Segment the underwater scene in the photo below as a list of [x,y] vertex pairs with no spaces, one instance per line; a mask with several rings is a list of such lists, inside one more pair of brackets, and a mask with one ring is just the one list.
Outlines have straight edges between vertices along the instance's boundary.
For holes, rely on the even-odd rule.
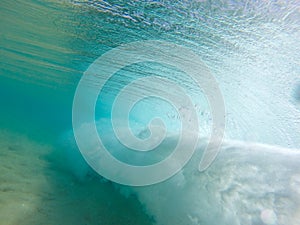
[[78,0],[0,0],[0,199],[0,225],[300,225],[300,0],[292,0]]

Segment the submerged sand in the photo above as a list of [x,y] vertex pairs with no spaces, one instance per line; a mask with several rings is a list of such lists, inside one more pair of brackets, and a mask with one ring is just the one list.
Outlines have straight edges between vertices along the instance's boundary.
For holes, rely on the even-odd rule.
[[1,130],[0,136],[0,225],[44,224],[81,224],[79,225],[88,224],[115,225],[127,224],[134,225],[151,224],[150,219],[143,213],[143,208],[133,196],[126,198],[115,191],[109,182],[102,182],[98,179],[94,177],[83,182],[78,181],[61,165],[56,157],[59,157],[54,146],[47,144],[39,143],[23,135]]

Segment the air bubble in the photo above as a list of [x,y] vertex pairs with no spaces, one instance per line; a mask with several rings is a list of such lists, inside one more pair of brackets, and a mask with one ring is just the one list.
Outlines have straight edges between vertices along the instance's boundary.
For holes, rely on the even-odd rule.
[[261,211],[260,217],[263,223],[267,225],[275,225],[277,221],[277,217],[275,212],[271,209],[265,209]]

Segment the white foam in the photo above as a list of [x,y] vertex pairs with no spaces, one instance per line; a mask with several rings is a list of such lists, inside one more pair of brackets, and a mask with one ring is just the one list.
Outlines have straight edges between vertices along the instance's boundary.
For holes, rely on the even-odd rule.
[[[201,139],[194,155],[190,162],[181,171],[171,178],[159,184],[143,187],[128,187],[116,185],[116,187],[123,195],[136,194],[140,202],[145,206],[147,213],[155,218],[157,225],[192,225],[196,224],[211,225],[221,225],[283,224],[298,225],[300,220],[300,198],[298,185],[300,180],[300,150],[294,150],[254,143],[245,143],[237,141],[225,141],[222,145],[221,152],[211,166],[205,172],[198,172],[198,166],[206,143],[206,139]],[[167,136],[164,146],[173,146],[178,138],[173,134]],[[108,133],[104,138],[111,138]]]
[[[271,146],[266,146],[262,145],[228,142],[223,145],[221,153],[217,159],[208,170],[202,173],[197,171],[197,167],[199,160],[199,152],[201,152],[201,147],[195,157],[179,174],[164,182],[156,185],[140,188],[132,188],[142,203],[144,203],[149,213],[155,216],[157,224],[180,224],[185,225],[198,224],[223,225],[254,224],[289,224],[294,225],[299,224],[300,216],[297,212],[300,208],[299,186],[295,187],[295,182],[299,181],[300,171],[300,152]],[[178,186],[178,179],[183,180]]]

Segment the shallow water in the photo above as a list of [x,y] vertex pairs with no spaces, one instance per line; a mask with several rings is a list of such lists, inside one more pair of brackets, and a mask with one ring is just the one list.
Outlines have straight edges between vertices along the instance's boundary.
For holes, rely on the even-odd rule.
[[[0,105],[0,142],[1,146],[0,181],[0,224],[176,224],[209,224],[221,224],[214,217],[219,217],[224,224],[299,224],[299,192],[294,188],[299,182],[300,172],[296,162],[299,158],[300,140],[300,110],[299,95],[300,69],[299,65],[300,51],[300,6],[298,0],[282,1],[163,1],[67,1],[46,0],[14,1],[2,0],[0,4],[1,48]],[[127,189],[104,180],[89,168],[77,150],[72,133],[72,104],[76,87],[83,73],[94,60],[109,50],[119,45],[142,40],[164,40],[182,45],[196,52],[213,72],[224,97],[226,112],[226,123],[225,138],[230,144],[224,145],[218,160],[205,175],[195,175],[191,166],[168,182],[151,187]],[[140,64],[127,67],[118,72],[105,86],[97,103],[95,118],[104,124],[110,117],[112,102],[122,87],[135,79],[153,74],[173,79],[181,84],[194,100],[199,118],[201,136],[205,137],[210,134],[211,116],[206,98],[181,71],[156,64]],[[133,110],[133,120],[144,124],[157,113],[166,120],[175,133],[178,119],[169,105],[149,101]],[[278,218],[268,223],[261,218],[261,213],[270,209]],[[108,139],[107,144],[113,146],[117,156],[125,160],[129,158],[120,154],[120,148],[115,139]],[[252,148],[254,153],[224,153],[225,149],[238,149],[242,152]],[[269,158],[269,164],[275,164],[279,167],[267,167],[261,163],[261,157]],[[111,130],[104,125],[98,129],[112,138]],[[262,171],[259,184],[254,186],[257,171]],[[223,181],[220,177],[224,166],[228,166]],[[278,182],[267,181],[267,177],[277,176]],[[194,196],[209,196],[203,202]],[[167,142],[162,146],[174,146],[174,141]],[[247,155],[251,158],[245,164],[241,165]],[[207,186],[217,181],[209,192]],[[237,174],[234,169],[239,167],[242,172]],[[250,145],[250,143],[261,143],[266,145]],[[172,194],[167,192],[171,188],[175,190]],[[229,140],[239,140],[238,144]],[[259,204],[254,202],[261,197]]]

